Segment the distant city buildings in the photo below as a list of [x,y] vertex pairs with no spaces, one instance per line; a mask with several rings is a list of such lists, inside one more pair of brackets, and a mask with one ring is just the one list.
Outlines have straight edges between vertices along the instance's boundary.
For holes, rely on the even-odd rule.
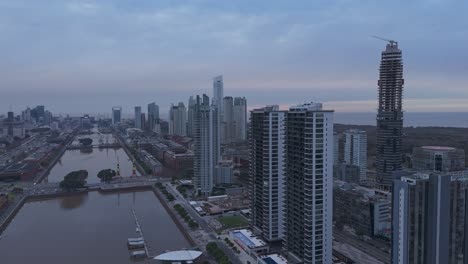
[[142,129],[141,114],[141,106],[135,106],[134,111],[134,122],[135,128],[140,129]]
[[322,109],[322,103],[311,103],[291,107],[287,113],[286,124],[286,140],[287,144],[286,157],[286,196],[285,213],[286,219],[284,248],[290,259],[304,264],[321,263],[332,263],[332,221],[333,213],[332,209],[333,193],[333,141],[333,111]]
[[280,111],[278,105],[261,108],[251,111],[250,163],[250,169],[249,173],[250,179],[251,207],[251,225],[255,233],[259,234],[267,241],[277,241],[283,239],[285,226],[284,217],[284,201],[286,175],[284,170],[285,164],[286,138],[286,111]]
[[351,129],[344,132],[345,141],[344,150],[344,162],[349,165],[353,165],[359,167],[359,181],[363,182],[367,180],[367,135],[365,131],[355,129]]
[[458,171],[465,170],[465,154],[464,150],[450,147],[438,146],[424,146],[420,147],[413,148],[412,164],[414,170],[425,171],[434,171],[445,172]]
[[247,101],[245,97],[234,97],[233,113],[234,131],[233,135],[234,141],[243,141],[247,140]]
[[112,124],[115,125],[119,124],[121,122],[122,116],[122,107],[118,106],[114,106],[116,107],[112,107]]
[[416,173],[410,176],[395,180],[393,184],[392,205],[392,264],[423,263],[427,264],[448,263],[468,263],[468,249],[466,241],[468,237],[468,220],[467,216],[468,210],[468,171],[437,173]]
[[390,40],[381,56],[380,72],[378,84],[379,88],[379,94],[377,120],[376,151],[376,163],[377,177],[376,182],[379,187],[383,189],[389,190],[391,186],[393,178],[393,172],[398,171],[402,169],[402,133],[403,123],[402,98],[404,81],[403,76],[403,71],[402,52],[398,47],[398,43]]
[[193,144],[194,158],[194,183],[195,187],[200,194],[205,196],[210,194],[213,188],[215,173],[215,166],[217,165],[220,158],[220,135],[218,131],[219,127],[218,113],[218,109],[215,105],[210,105],[210,98],[206,95],[201,96],[203,97],[197,96],[194,108],[194,140]]
[[160,132],[159,112],[159,107],[155,102],[151,102],[153,103],[148,104],[147,109],[148,110],[147,113],[148,114],[147,119],[148,117],[147,124],[147,130],[152,132],[156,132],[158,133]]
[[183,102],[179,102],[178,105],[172,105],[169,112],[169,134],[174,135],[182,136],[186,136],[187,134],[187,110]]
[[194,112],[195,108],[196,100],[194,96],[190,96],[188,103],[187,120],[187,136],[192,137],[194,136]]
[[221,140],[222,138],[222,143],[229,143],[233,142],[234,138],[235,131],[234,130],[235,125],[234,120],[234,110],[233,108],[234,104],[233,97],[229,96],[227,96],[223,98],[223,108],[224,108],[223,112],[222,133]]

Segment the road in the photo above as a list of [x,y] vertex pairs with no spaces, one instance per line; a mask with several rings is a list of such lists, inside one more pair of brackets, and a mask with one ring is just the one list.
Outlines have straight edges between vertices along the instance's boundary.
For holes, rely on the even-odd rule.
[[343,232],[334,231],[333,234],[334,239],[335,239],[340,242],[351,245],[353,247],[384,263],[390,263],[390,254],[365,242],[351,236],[352,235],[343,234]]
[[232,263],[237,264],[242,264],[242,263],[234,252],[225,244],[217,238],[218,236],[216,232],[212,228],[205,220],[203,217],[201,217],[189,203],[172,185],[167,183],[165,184],[166,188],[176,199],[179,204],[183,205],[186,210],[191,217],[196,221],[205,233],[209,235],[210,240],[206,242],[215,242],[218,246],[226,255]]

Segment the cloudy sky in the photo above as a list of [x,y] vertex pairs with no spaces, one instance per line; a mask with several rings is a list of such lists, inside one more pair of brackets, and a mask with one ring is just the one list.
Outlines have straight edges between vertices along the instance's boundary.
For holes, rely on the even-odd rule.
[[375,112],[379,58],[386,43],[370,37],[376,35],[398,40],[403,51],[405,67],[405,111],[468,111],[468,0],[385,1],[365,0],[296,0],[292,1],[212,0],[184,1],[170,0],[0,0],[0,111],[5,112],[11,107],[16,113],[28,105],[43,104],[56,113],[109,112],[113,105],[120,105],[129,113],[134,105],[145,105],[153,100],[159,104],[162,112],[166,111],[171,102],[186,101],[191,94],[211,93],[211,78],[223,73],[225,82],[225,95],[246,96],[251,107],[269,104],[289,105],[311,100],[324,102],[327,107],[342,111]]

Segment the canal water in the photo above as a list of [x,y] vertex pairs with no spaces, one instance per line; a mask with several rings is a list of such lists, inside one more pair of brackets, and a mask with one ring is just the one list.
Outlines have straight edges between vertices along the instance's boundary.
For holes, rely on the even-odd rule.
[[[136,237],[136,227],[132,211],[134,209],[140,223],[151,254],[158,254],[168,250],[176,250],[189,247],[188,243],[158,200],[151,191],[117,193],[105,194],[97,192],[51,199],[32,201],[26,203],[4,232],[0,240],[0,249],[1,263],[29,264],[34,263],[60,264],[65,263],[73,264],[94,263],[110,263],[117,264],[134,262],[130,258],[126,243],[128,237]],[[142,263],[155,263],[147,260]]]
[[[132,175],[133,167],[133,163],[122,148],[115,149],[111,148],[99,149],[101,148],[94,148],[86,151],[80,150],[67,150],[56,164],[51,170],[48,175],[44,180],[46,182],[60,182],[69,172],[77,170],[86,169],[88,173],[87,183],[97,183],[101,180],[96,176],[102,169],[110,169],[117,170],[117,163],[119,163],[121,176],[128,177]],[[135,174],[140,175],[137,170]]]
[[[128,177],[132,175],[133,169],[133,163],[122,148],[91,148],[93,149],[75,150],[67,150],[62,156],[55,166],[51,170],[48,175],[44,180],[46,182],[60,182],[69,172],[77,170],[86,169],[88,173],[87,183],[97,183],[101,180],[96,176],[102,169],[110,169],[117,170],[117,163],[120,167],[121,176]],[[112,134],[103,134],[99,133],[97,128],[93,128],[90,135],[79,135],[74,140],[72,144],[79,145],[79,138],[91,138],[93,141],[92,145],[97,145],[101,143],[114,143],[115,139]],[[136,171],[137,176],[141,175]]]

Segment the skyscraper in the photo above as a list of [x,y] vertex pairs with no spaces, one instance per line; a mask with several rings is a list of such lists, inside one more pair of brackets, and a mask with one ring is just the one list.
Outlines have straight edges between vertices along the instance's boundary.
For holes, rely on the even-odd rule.
[[367,135],[365,131],[355,129],[351,129],[344,132],[345,139],[344,154],[344,160],[346,164],[353,165],[359,167],[359,181],[362,182],[367,180]]
[[234,122],[233,103],[233,99],[231,96],[227,96],[223,98],[223,105],[224,111],[222,126],[222,132],[221,139],[222,143],[231,143],[234,139]]
[[122,107],[117,106],[113,106],[115,107],[112,107],[112,124],[115,125],[121,122],[122,111]]
[[148,130],[153,132],[157,132],[156,126],[159,124],[159,107],[155,102],[151,102],[153,103],[148,104],[147,109],[148,107],[148,117],[147,128]]
[[259,233],[266,241],[274,241],[281,240],[284,235],[284,185],[285,178],[284,165],[285,151],[286,147],[285,142],[286,138],[285,123],[286,111],[279,111],[279,106],[275,105],[253,110],[251,114],[250,160],[250,167],[249,171],[250,177],[251,211],[251,225],[255,233]]
[[220,75],[213,78],[213,94],[212,103],[214,106],[218,106],[219,112],[219,114],[222,114],[223,108],[224,88],[223,77],[224,76]]
[[394,181],[392,191],[392,264],[405,264],[418,263],[431,264],[454,263],[468,263],[468,246],[466,242],[468,238],[468,171],[440,173],[418,173]]
[[376,149],[377,153],[376,158],[376,166],[377,174],[376,183],[381,188],[387,190],[391,187],[394,172],[402,169],[402,133],[403,123],[402,98],[404,81],[403,76],[403,71],[402,52],[398,47],[398,43],[390,40],[381,56],[380,73],[378,84],[379,88],[379,97],[377,118]]
[[286,195],[285,214],[286,218],[285,249],[292,260],[307,264],[313,264],[321,263],[325,264],[332,263],[332,237],[333,165],[333,110],[322,110],[322,103],[310,103],[291,107],[287,115],[286,136],[287,147],[286,154]]
[[195,97],[191,96],[190,96],[188,104],[187,119],[187,136],[192,137],[194,136],[194,113],[196,101]]
[[187,134],[187,110],[183,102],[179,102],[177,106],[173,105],[171,107],[169,113],[169,134],[173,135],[186,136]]
[[208,195],[211,193],[214,183],[215,167],[218,163],[220,155],[220,137],[218,131],[219,127],[217,107],[211,104],[208,95],[204,95],[201,97],[197,95],[194,111],[194,185],[200,195]]
[[141,117],[141,106],[135,106],[134,116],[134,120],[135,128],[141,129],[142,128]]
[[234,133],[233,137],[235,141],[245,141],[247,138],[247,102],[245,97],[235,97],[234,100],[233,112],[234,126]]

